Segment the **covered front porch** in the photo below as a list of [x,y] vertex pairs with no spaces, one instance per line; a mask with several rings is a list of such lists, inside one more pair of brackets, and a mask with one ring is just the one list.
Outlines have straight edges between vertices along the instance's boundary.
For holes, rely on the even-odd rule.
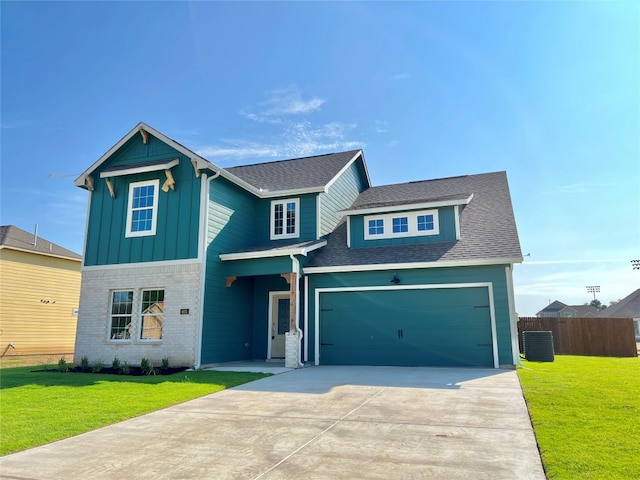
[[243,288],[251,293],[253,311],[251,357],[255,360],[283,360],[286,368],[298,368],[303,366],[303,332],[301,316],[304,301],[301,266],[309,253],[325,245],[325,240],[289,245],[277,248],[260,248],[239,252],[220,254],[219,257],[224,265],[226,289]]

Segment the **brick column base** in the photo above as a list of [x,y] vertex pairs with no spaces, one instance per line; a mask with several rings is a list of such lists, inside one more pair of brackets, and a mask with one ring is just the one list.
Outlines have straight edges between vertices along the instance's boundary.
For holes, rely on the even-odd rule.
[[285,339],[285,367],[290,368],[299,368],[298,359],[299,339],[299,335],[297,331],[286,332]]

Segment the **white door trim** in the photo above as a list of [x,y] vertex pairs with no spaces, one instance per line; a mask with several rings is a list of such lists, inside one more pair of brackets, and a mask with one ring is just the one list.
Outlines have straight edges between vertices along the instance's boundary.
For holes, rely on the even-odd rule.
[[274,320],[278,320],[273,318],[274,304],[275,306],[276,299],[284,297],[286,298],[290,298],[290,293],[289,289],[284,291],[269,291],[268,314],[268,331],[267,329],[268,340],[267,359],[272,359],[272,334],[273,324]]
[[320,294],[324,293],[339,292],[374,291],[405,290],[422,290],[452,288],[473,288],[482,287],[487,288],[489,301],[491,331],[494,368],[499,368],[497,337],[493,288],[493,282],[480,282],[476,283],[429,284],[410,285],[372,286],[336,287],[323,287],[314,289],[315,309],[315,365],[320,365],[320,321],[319,317],[320,311]]

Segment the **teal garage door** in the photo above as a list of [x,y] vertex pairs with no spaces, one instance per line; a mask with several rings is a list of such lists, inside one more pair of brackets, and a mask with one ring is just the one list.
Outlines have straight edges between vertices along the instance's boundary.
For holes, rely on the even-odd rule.
[[484,286],[471,288],[405,289],[341,292],[324,292],[320,294],[320,364],[330,365],[446,366],[472,366],[493,367],[493,353],[488,289]]

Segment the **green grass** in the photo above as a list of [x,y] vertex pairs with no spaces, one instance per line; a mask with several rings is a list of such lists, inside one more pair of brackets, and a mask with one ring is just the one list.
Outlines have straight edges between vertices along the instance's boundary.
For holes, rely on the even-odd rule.
[[264,377],[269,375],[250,373],[205,371],[192,371],[163,376],[142,376],[136,377],[101,374],[63,373],[52,371],[32,371],[35,367],[18,367],[0,370],[0,456],[75,435],[133,417]]
[[608,480],[640,478],[640,358],[623,358],[556,356],[553,363],[524,362],[524,368],[518,368],[518,374],[521,382],[548,479],[555,480],[604,479]]

